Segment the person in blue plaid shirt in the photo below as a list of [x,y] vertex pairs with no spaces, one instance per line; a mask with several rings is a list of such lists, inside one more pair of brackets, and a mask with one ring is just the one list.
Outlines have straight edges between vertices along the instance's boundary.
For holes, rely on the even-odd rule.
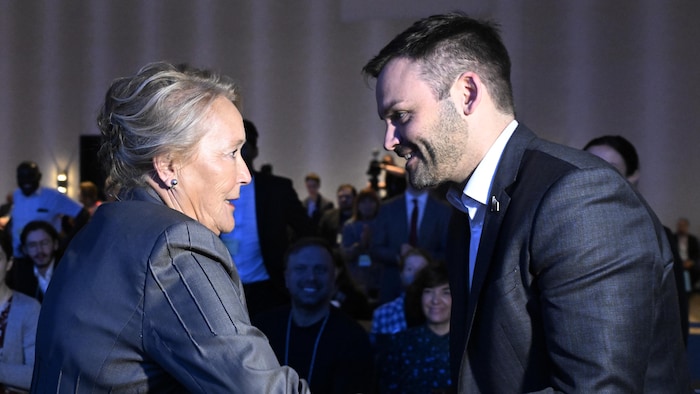
[[[381,343],[385,337],[406,330],[408,326],[404,309],[405,292],[395,299],[380,306],[374,311],[370,333],[370,338],[373,344],[377,345]],[[399,262],[401,279],[404,290],[412,283],[417,273],[431,262],[431,259],[427,252],[417,248],[412,248],[405,252],[402,256]]]

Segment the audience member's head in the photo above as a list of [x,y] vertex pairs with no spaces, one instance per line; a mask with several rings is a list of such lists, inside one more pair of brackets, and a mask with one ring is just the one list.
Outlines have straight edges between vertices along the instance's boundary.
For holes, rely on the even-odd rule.
[[426,323],[430,329],[439,335],[443,335],[449,332],[449,324],[451,313],[451,306],[452,302],[449,284],[449,280],[447,270],[445,265],[441,263],[431,263],[418,272],[414,281],[407,290],[405,304],[406,318],[409,325],[413,326],[422,321]]
[[394,155],[389,153],[387,153],[382,157],[382,161],[380,161],[384,164],[395,165]]
[[413,282],[416,275],[419,271],[431,263],[431,258],[427,252],[418,248],[411,248],[404,253],[400,258],[399,263],[401,281],[404,288],[408,287]]
[[374,189],[370,188],[365,188],[359,192],[354,201],[353,214],[354,220],[363,221],[375,218],[379,210],[381,203],[380,197]]
[[291,297],[293,308],[303,310],[310,313],[323,311],[329,307],[332,296],[335,290],[336,266],[336,257],[330,245],[324,240],[320,238],[307,237],[299,240],[289,247],[285,256],[285,283]]
[[25,196],[30,196],[39,188],[41,177],[41,173],[37,164],[31,161],[23,161],[17,168],[17,185]]
[[352,212],[354,200],[357,194],[355,187],[349,184],[343,184],[338,187],[337,192],[337,198],[338,206],[341,212]]
[[315,199],[318,196],[321,183],[321,179],[319,175],[315,173],[311,172],[305,176],[305,184],[307,191],[308,195],[311,199]]
[[593,139],[584,146],[584,150],[599,157],[609,163],[621,173],[632,184],[636,186],[639,180],[639,159],[634,145],[622,136],[606,135]]
[[85,207],[91,207],[96,204],[99,200],[98,193],[98,188],[93,182],[89,181],[82,181],[79,186],[80,189],[79,200]]
[[688,219],[683,217],[678,219],[677,224],[676,234],[678,235],[682,235],[684,236],[689,234],[690,223]]
[[253,161],[258,155],[258,144],[257,144],[259,135],[257,129],[257,128],[253,122],[247,119],[243,120],[245,134],[246,138],[246,142],[243,147],[241,153],[244,160],[249,169],[252,171],[254,170]]
[[51,263],[56,259],[59,248],[59,235],[55,228],[50,223],[43,221],[32,221],[25,226],[21,232],[20,239],[23,251],[32,261],[35,267],[40,270],[48,268]]

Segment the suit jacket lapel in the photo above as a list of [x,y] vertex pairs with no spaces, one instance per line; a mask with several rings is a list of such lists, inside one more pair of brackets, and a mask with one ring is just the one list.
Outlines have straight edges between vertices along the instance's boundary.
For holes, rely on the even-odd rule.
[[403,242],[408,242],[409,232],[409,226],[407,220],[407,210],[406,206],[405,197],[402,195],[392,201],[393,204],[391,209],[393,213],[387,216],[393,224],[389,225],[391,231],[396,231],[400,235],[401,239],[406,240]]
[[[497,243],[501,225],[510,203],[510,196],[507,189],[516,179],[522,158],[527,146],[536,136],[524,126],[519,125],[507,144],[502,155],[493,180],[489,201],[494,195],[500,206],[498,210],[489,204],[485,216],[478,252],[476,259],[469,299],[467,313],[467,321],[468,333],[470,333],[480,297],[489,269]],[[470,338],[467,334],[467,343]]]
[[434,222],[436,220],[434,212],[435,208],[434,206],[435,202],[431,198],[427,198],[426,202],[424,206],[423,216],[421,221],[419,225],[418,232],[419,239],[425,239],[433,235],[428,233],[435,228]]

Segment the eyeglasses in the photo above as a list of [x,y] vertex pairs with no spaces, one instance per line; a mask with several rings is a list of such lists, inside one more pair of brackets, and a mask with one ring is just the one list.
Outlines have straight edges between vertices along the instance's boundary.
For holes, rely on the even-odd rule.
[[48,246],[52,244],[53,242],[52,240],[48,239],[43,239],[45,240],[34,242],[33,242],[26,244],[26,248],[29,250],[35,250],[40,247],[43,248]]

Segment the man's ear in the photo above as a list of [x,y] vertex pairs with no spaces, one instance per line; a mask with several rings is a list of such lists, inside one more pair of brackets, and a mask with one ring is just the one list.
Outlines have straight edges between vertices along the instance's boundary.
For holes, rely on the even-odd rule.
[[453,86],[457,93],[459,107],[464,115],[469,115],[475,111],[481,100],[483,86],[478,75],[473,72],[463,72]]
[[6,271],[8,272],[10,271],[12,267],[14,262],[14,258],[12,257],[10,257],[7,262],[6,267]]
[[640,171],[638,170],[636,170],[633,174],[625,178],[634,186],[636,187],[638,184],[640,177]]
[[175,180],[175,163],[170,154],[162,154],[164,155],[159,155],[153,158],[153,164],[155,172],[157,179],[153,179],[161,185],[166,188],[168,188],[174,178]]

